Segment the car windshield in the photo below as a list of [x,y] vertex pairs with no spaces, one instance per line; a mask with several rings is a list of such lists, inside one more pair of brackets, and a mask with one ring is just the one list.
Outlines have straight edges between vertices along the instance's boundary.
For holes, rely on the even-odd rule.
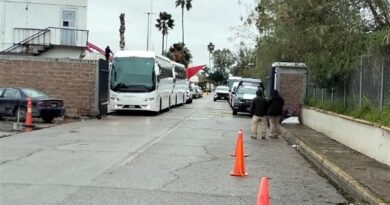
[[44,93],[35,89],[25,88],[20,89],[28,96],[32,98],[39,97],[46,97],[48,96]]
[[217,86],[216,91],[229,91],[229,87],[218,87]]
[[251,94],[255,95],[257,90],[257,88],[255,87],[240,87],[237,92],[239,94]]

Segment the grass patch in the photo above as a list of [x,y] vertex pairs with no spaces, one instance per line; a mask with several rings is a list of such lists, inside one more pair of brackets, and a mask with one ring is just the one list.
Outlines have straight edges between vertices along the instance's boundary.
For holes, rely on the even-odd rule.
[[357,107],[345,107],[342,102],[331,102],[327,101],[321,102],[320,100],[312,99],[306,99],[305,104],[308,106],[330,111],[341,114],[368,121],[389,127],[390,127],[390,104],[385,106],[383,111],[381,111],[377,108],[373,107],[369,102],[364,102],[361,108]]

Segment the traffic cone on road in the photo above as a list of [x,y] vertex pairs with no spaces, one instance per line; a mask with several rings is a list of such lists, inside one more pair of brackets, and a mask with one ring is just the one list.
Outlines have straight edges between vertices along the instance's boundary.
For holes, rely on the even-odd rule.
[[269,205],[269,199],[268,182],[268,178],[266,177],[262,177],[260,183],[258,196],[257,201],[257,205]]
[[244,152],[244,147],[242,134],[242,130],[240,130],[239,133],[241,131],[241,135],[239,135],[237,141],[235,157],[235,161],[233,169],[231,173],[232,176],[244,176],[248,175],[245,169]]
[[28,127],[32,127],[32,104],[31,99],[29,96],[27,99],[27,109],[25,122],[25,126]]
[[[240,140],[243,141],[243,133],[242,129],[239,129],[237,136],[237,139],[235,149],[233,153],[233,154],[230,155],[235,157],[236,155],[236,151],[237,153],[238,147],[240,142],[239,142]],[[244,157],[247,157],[248,155],[247,156],[244,152]]]

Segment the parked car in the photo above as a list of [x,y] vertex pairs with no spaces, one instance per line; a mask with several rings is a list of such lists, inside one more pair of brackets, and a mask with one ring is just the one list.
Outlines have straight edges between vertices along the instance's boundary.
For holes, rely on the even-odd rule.
[[250,86],[260,88],[264,91],[264,87],[263,83],[260,79],[246,78],[242,78],[237,82],[239,82],[236,89],[237,89],[241,86]]
[[246,112],[250,113],[251,109],[250,111],[252,101],[256,96],[256,92],[258,89],[257,87],[249,86],[240,86],[241,87],[238,87],[236,93],[235,91],[235,96],[233,100],[232,114],[235,115],[239,112]]
[[235,83],[234,81],[229,91],[229,94],[228,99],[229,97],[228,101],[231,108],[232,107],[232,103],[234,98],[235,92],[239,83],[239,81],[236,81]]
[[201,98],[203,97],[203,93],[200,87],[195,85],[194,87],[193,85],[194,94],[193,92],[193,97],[194,99]]
[[186,102],[187,104],[191,104],[193,100],[194,91],[191,85],[186,85]]
[[214,92],[214,101],[219,100],[228,100],[229,96],[229,87],[227,86],[217,86]]
[[52,122],[53,119],[64,115],[65,111],[63,100],[50,97],[44,93],[38,90],[31,88],[0,88],[0,116],[6,116],[17,117],[19,113],[19,117],[22,121],[26,118],[27,110],[27,97],[31,97],[32,107],[32,117],[37,118],[42,118],[46,122]]

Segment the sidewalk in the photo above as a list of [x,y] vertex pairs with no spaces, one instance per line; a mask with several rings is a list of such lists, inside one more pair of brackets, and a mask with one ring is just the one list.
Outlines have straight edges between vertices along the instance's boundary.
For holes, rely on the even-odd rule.
[[343,190],[362,201],[371,204],[382,204],[380,205],[390,204],[390,167],[380,163],[360,153],[355,151],[340,143],[314,130],[302,125],[292,125],[284,124],[282,130],[284,139],[286,140],[326,175]]

